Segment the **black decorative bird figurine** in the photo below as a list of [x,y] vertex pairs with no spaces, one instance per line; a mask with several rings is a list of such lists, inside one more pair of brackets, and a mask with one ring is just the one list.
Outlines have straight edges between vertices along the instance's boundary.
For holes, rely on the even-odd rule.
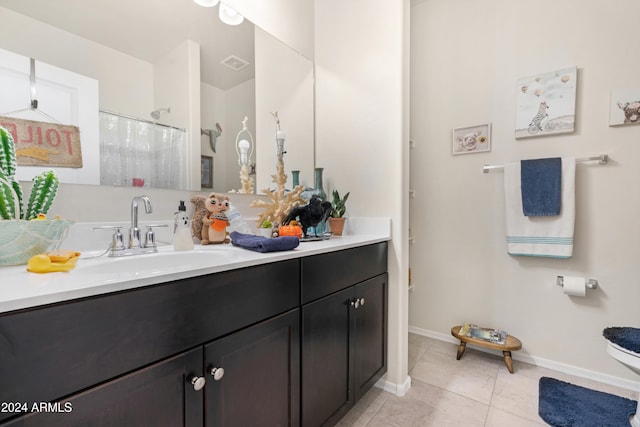
[[327,201],[323,201],[318,195],[313,195],[307,205],[303,206],[299,206],[292,209],[283,221],[283,225],[286,225],[297,218],[302,228],[305,237],[307,237],[307,229],[310,227],[314,227],[328,219],[331,213],[332,209],[331,203]]

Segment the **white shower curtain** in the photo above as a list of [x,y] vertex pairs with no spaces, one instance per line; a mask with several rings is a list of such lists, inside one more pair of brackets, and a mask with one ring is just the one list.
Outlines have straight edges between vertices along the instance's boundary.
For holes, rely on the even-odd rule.
[[170,127],[105,112],[100,112],[100,164],[101,185],[120,186],[142,186],[152,188],[181,189],[187,189],[187,139],[185,130]]

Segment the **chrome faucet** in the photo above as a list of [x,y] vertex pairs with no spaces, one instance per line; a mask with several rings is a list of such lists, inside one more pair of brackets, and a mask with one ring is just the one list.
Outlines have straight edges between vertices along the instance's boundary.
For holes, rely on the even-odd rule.
[[131,204],[131,222],[129,232],[129,240],[125,246],[123,234],[119,231],[123,228],[120,226],[102,226],[94,227],[94,230],[114,230],[111,244],[109,248],[109,257],[118,257],[131,255],[152,253],[158,251],[155,239],[153,228],[160,227],[167,227],[167,224],[146,224],[147,229],[143,240],[141,237],[141,231],[138,226],[138,205],[141,200],[144,204],[146,213],[152,213],[152,205],[149,197],[145,195],[133,197]]
[[137,196],[132,199],[131,206],[131,224],[129,234],[129,249],[142,248],[142,242],[140,236],[140,230],[138,227],[138,202],[143,200],[145,207],[145,211],[147,214],[152,213],[152,209],[151,202],[148,196],[145,195],[141,196]]

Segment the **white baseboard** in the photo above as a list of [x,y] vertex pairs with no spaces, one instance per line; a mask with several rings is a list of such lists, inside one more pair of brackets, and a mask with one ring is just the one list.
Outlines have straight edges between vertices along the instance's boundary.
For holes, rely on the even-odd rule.
[[408,375],[404,382],[400,384],[393,383],[386,380],[386,376],[375,382],[377,383],[373,386],[393,394],[399,397],[405,396],[411,386],[411,379]]
[[[627,389],[637,392],[640,387],[639,382],[629,380],[597,372],[571,365],[547,359],[515,352],[512,352],[512,358],[532,365],[546,368],[572,375]],[[415,334],[455,344],[459,344],[459,340],[450,335],[445,334],[412,326],[408,326],[408,331]],[[480,347],[474,347],[474,349],[488,353],[502,356],[501,352]]]

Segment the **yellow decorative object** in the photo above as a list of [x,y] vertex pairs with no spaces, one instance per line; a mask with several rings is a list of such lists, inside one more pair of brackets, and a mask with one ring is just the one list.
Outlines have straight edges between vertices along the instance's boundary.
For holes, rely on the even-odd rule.
[[248,165],[242,165],[240,171],[240,178],[242,187],[239,192],[241,194],[253,194],[254,190],[254,182],[253,178],[250,178],[249,173],[249,169]]
[[257,200],[252,201],[250,207],[262,207],[266,209],[258,215],[258,224],[262,224],[265,221],[269,221],[274,224],[280,225],[290,210],[297,206],[306,204],[307,200],[301,197],[301,193],[305,190],[302,185],[298,185],[289,192],[285,194],[285,185],[287,178],[284,169],[284,163],[282,159],[277,160],[277,167],[276,174],[272,175],[272,180],[278,187],[273,191],[267,188],[261,191],[268,196],[271,201]]
[[[61,253],[43,254],[36,255],[30,258],[27,264],[27,271],[37,273],[62,272],[68,271],[74,268],[80,254],[76,252],[66,251]],[[70,255],[75,254],[74,257]]]
[[271,222],[275,227],[282,225],[282,221],[291,210],[297,206],[306,204],[307,200],[301,197],[304,188],[302,185],[298,185],[289,192],[285,192],[285,186],[287,179],[285,172],[283,157],[285,153],[284,148],[284,144],[286,137],[280,127],[280,120],[277,112],[271,112],[276,122],[276,135],[275,135],[277,151],[276,157],[277,161],[276,166],[276,174],[272,175],[272,180],[276,185],[276,189],[272,191],[269,187],[261,191],[269,197],[270,201],[258,200],[252,201],[250,207],[262,207],[266,209],[258,215],[258,226],[267,221]]
[[69,228],[73,222],[65,219],[50,219],[28,221],[26,220],[12,220],[0,220],[0,265],[24,265],[33,256],[57,249],[65,238]]

